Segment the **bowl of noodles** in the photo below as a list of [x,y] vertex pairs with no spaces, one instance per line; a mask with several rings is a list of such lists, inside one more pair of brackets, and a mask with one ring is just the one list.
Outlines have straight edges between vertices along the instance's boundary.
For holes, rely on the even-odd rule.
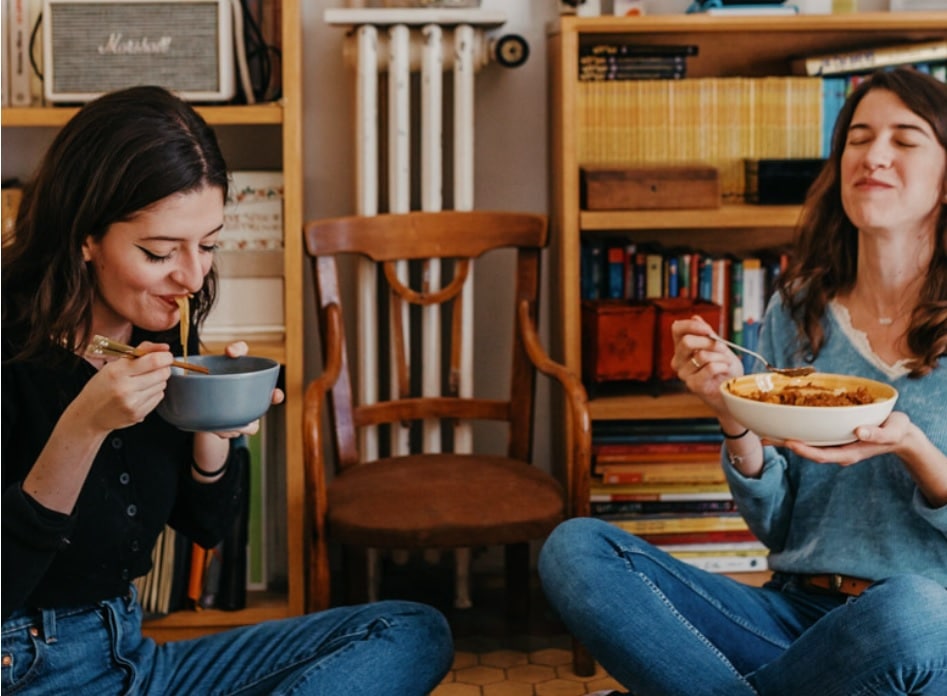
[[889,416],[898,397],[898,390],[885,383],[854,376],[818,372],[804,376],[791,377],[772,373],[756,373],[731,379],[723,383],[720,388],[725,404],[731,415],[762,438],[773,441],[798,440],[815,446],[828,446],[846,444],[856,440],[854,432],[857,427],[879,425]]
[[209,369],[209,375],[174,367],[167,383],[164,397],[157,407],[158,414],[165,420],[183,430],[225,432],[239,429],[262,416],[271,405],[272,393],[277,383],[280,367],[279,362],[265,357],[243,356],[234,358],[224,355],[198,355],[180,359]]

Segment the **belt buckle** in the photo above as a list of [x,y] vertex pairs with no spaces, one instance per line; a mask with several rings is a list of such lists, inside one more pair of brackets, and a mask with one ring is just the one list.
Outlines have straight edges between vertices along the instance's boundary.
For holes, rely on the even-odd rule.
[[843,581],[843,576],[840,574],[833,574],[831,577],[831,584],[833,589],[837,592],[841,592]]

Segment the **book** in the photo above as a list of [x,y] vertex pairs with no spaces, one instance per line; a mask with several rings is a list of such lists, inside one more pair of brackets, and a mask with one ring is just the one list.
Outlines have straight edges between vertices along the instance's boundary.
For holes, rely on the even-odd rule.
[[676,456],[683,460],[698,458],[705,459],[707,455],[719,455],[721,437],[718,432],[712,438],[690,442],[668,441],[651,441],[616,443],[593,443],[592,450],[593,459],[603,461],[663,461]]
[[580,58],[588,56],[634,56],[638,57],[651,56],[697,56],[700,48],[695,44],[636,44],[614,43],[599,43],[586,46],[582,44],[579,48],[578,54]]
[[[764,273],[760,257],[743,258],[743,282],[742,315],[743,328],[741,340],[741,345],[751,350],[756,350],[758,346],[759,333],[765,307]],[[757,359],[744,353],[741,358],[746,373],[757,372],[760,368]]]
[[736,511],[735,502],[731,500],[697,500],[675,501],[653,500],[604,501],[590,503],[590,512],[592,516],[599,517],[606,519],[610,517],[626,517],[630,515],[664,513],[674,513],[679,514],[713,512],[731,512]]
[[856,50],[810,56],[793,60],[790,65],[793,72],[800,75],[818,76],[871,71],[885,67],[947,60],[947,40],[928,41],[872,47]]
[[745,555],[718,554],[709,554],[685,555],[671,554],[684,562],[707,571],[717,573],[726,573],[760,571],[768,569],[768,553],[759,552]]
[[686,69],[686,60],[684,56],[675,55],[663,56],[606,55],[592,55],[579,58],[580,72],[585,69],[632,68],[641,68],[646,69],[650,67],[659,68]]
[[606,484],[594,480],[590,485],[590,502],[608,502],[658,500],[672,501],[695,500],[732,500],[732,495],[727,484],[723,483],[711,484],[652,484],[648,483],[630,484]]
[[730,273],[730,283],[731,287],[730,296],[730,328],[730,332],[729,340],[741,345],[743,340],[743,263],[742,259],[734,259],[731,264]]
[[634,534],[655,534],[667,532],[686,532],[709,531],[743,530],[748,529],[747,522],[737,513],[724,513],[720,514],[703,514],[686,516],[671,514],[652,515],[620,520],[611,520],[610,523],[624,530]]
[[234,450],[231,466],[237,469],[236,476],[239,482],[233,494],[238,500],[238,507],[230,526],[220,544],[220,576],[215,605],[219,610],[238,610],[246,607],[247,599],[248,520],[249,512],[251,474],[250,451],[244,442],[237,441],[233,446]]
[[257,433],[247,438],[247,445],[249,452],[249,490],[247,536],[247,571],[246,586],[248,590],[267,590],[266,557],[267,553],[266,542],[267,505],[266,484],[267,448],[265,444],[269,429],[267,417],[265,414],[260,420],[260,427]]
[[728,544],[744,542],[759,542],[750,529],[744,530],[708,531],[679,533],[649,534],[640,535],[642,539],[656,546],[695,544]]
[[692,554],[720,555],[725,553],[736,555],[750,555],[769,551],[759,540],[744,540],[742,541],[729,541],[678,543],[663,543],[655,544],[661,549],[681,555]]
[[622,299],[624,295],[625,265],[625,250],[624,245],[614,245],[607,246],[606,255],[606,298],[613,299]]
[[663,256],[659,253],[648,253],[645,258],[646,264],[645,279],[645,298],[657,298],[663,295],[664,278],[663,269],[664,263]]
[[719,461],[715,460],[684,462],[648,462],[602,465],[598,468],[604,484],[667,483],[699,484],[704,483],[725,483],[726,479]]

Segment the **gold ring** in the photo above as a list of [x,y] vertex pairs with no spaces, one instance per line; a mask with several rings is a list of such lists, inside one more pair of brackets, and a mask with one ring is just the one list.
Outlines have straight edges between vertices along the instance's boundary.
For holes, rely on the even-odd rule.
[[690,361],[692,365],[697,369],[695,370],[700,370],[703,366],[702,364],[697,361],[695,357],[691,357]]

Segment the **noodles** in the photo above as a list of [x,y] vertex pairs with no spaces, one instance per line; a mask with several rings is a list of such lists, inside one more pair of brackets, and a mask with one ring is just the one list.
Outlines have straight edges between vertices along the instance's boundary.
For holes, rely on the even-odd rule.
[[180,313],[180,337],[183,353],[183,358],[186,362],[188,355],[188,346],[190,322],[190,306],[189,299],[192,295],[185,295],[183,296],[177,296],[175,299],[179,307]]

